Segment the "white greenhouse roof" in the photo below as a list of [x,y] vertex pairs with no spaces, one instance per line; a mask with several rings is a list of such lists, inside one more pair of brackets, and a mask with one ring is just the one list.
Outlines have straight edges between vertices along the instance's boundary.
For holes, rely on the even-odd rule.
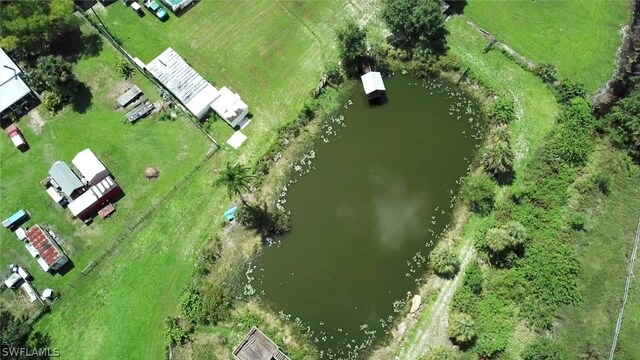
[[375,91],[380,90],[385,91],[385,86],[381,74],[378,72],[370,72],[360,76],[363,84],[364,90],[367,95]]
[[0,47],[0,111],[3,111],[12,105],[30,92],[29,88],[19,75],[22,71],[20,69],[8,56]]

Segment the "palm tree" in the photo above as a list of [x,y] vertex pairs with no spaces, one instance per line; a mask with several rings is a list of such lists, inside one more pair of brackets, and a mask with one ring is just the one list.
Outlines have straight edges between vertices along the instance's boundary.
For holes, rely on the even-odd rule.
[[508,231],[503,228],[493,228],[487,231],[485,238],[488,247],[494,252],[500,252],[506,249],[512,244],[512,240],[510,235]]
[[510,246],[512,247],[516,247],[520,245],[524,244],[527,238],[527,231],[525,227],[519,222],[515,221],[509,221],[504,227],[511,239]]
[[450,338],[454,340],[455,343],[463,345],[468,345],[472,343],[475,339],[477,335],[475,327],[475,323],[473,319],[470,315],[462,313],[456,313],[451,316],[449,323],[449,334]]
[[514,154],[511,148],[510,137],[508,130],[506,126],[497,126],[491,133],[488,143],[482,156],[482,163],[487,171],[495,175],[511,172],[513,169]]
[[249,191],[249,185],[252,177],[249,173],[248,167],[238,164],[232,165],[231,163],[227,162],[226,168],[221,173],[221,177],[215,181],[214,186],[222,186],[226,187],[230,199],[235,195],[240,196],[242,203],[246,205],[246,202],[242,195],[243,191]]
[[441,246],[436,248],[431,252],[430,257],[432,267],[437,274],[443,277],[453,277],[458,271],[460,266],[460,262],[458,257],[454,251],[450,247],[446,246]]

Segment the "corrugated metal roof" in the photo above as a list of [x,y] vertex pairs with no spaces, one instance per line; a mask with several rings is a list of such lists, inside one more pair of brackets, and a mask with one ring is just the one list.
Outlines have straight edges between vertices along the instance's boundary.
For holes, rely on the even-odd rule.
[[30,92],[29,88],[19,75],[22,71],[7,55],[1,47],[0,50],[0,112],[5,110]]
[[191,111],[196,117],[201,117],[204,113],[218,91],[199,74],[176,52],[171,47],[167,49],[144,67],[148,71],[157,79]]
[[83,184],[78,177],[69,167],[65,162],[61,161],[56,161],[49,170],[49,174],[67,196],[70,196],[76,189],[81,188]]
[[27,238],[37,251],[48,267],[45,269],[45,271],[64,256],[62,251],[53,238],[37,224],[29,229],[26,233]]

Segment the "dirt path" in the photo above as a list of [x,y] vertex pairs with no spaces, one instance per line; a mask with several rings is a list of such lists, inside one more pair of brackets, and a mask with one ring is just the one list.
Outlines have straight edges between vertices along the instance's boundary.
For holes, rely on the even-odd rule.
[[467,240],[460,251],[461,265],[459,274],[453,280],[442,280],[442,285],[437,299],[429,311],[429,315],[419,320],[414,326],[417,330],[416,338],[405,348],[401,351],[399,358],[405,360],[414,360],[425,354],[428,349],[440,345],[448,344],[448,324],[449,306],[455,292],[468,265],[475,256],[475,251],[472,240]]

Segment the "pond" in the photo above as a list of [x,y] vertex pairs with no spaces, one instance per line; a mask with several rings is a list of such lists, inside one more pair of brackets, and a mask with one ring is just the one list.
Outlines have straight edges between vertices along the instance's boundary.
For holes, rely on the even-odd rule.
[[466,174],[481,137],[480,115],[474,102],[453,85],[437,81],[426,82],[402,75],[385,78],[389,102],[381,106],[370,106],[360,86],[355,87],[346,108],[328,122],[315,148],[301,159],[280,203],[291,215],[292,230],[272,246],[266,247],[251,274],[253,287],[274,309],[290,316],[291,322],[297,318],[313,332],[313,337],[325,358],[354,357],[358,349],[365,348],[377,339],[384,338],[395,315],[424,274],[429,251],[450,222],[452,201],[457,193],[460,181]]

